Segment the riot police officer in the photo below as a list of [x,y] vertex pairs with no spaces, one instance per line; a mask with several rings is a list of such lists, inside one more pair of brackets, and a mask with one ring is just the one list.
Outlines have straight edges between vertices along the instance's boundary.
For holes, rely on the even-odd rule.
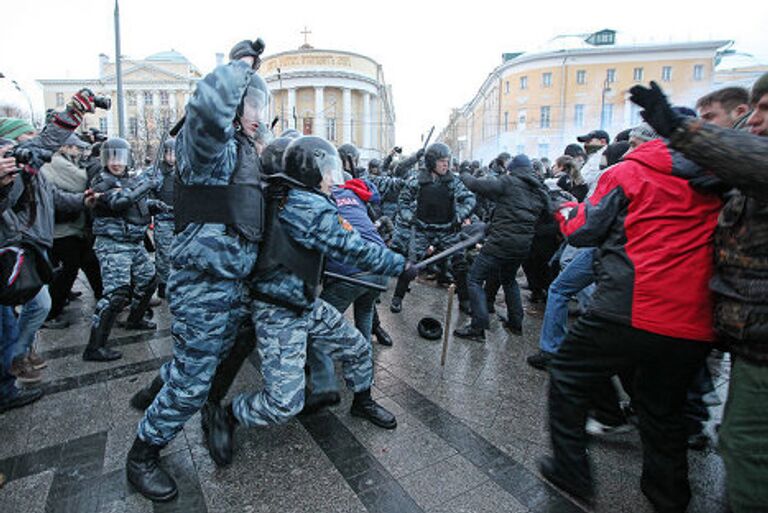
[[396,418],[371,398],[373,371],[371,347],[362,334],[349,324],[340,313],[317,296],[325,255],[373,274],[393,275],[408,274],[403,257],[379,245],[365,241],[338,213],[336,205],[328,196],[332,185],[343,183],[341,163],[336,148],[320,137],[304,136],[289,143],[283,159],[286,181],[290,188],[278,201],[270,201],[268,208],[268,228],[252,286],[252,316],[257,332],[257,346],[261,360],[264,389],[252,394],[241,394],[227,407],[218,410],[211,420],[208,446],[215,461],[222,465],[231,462],[234,430],[237,425],[262,426],[286,422],[303,408],[305,381],[304,371],[307,338],[311,337],[315,349],[341,361],[347,386],[354,392],[351,414],[368,420],[379,426],[390,429],[396,426]]
[[131,147],[125,139],[113,138],[106,141],[101,148],[102,171],[93,178],[92,189],[100,195],[93,211],[93,233],[95,237],[94,250],[99,261],[103,285],[102,298],[97,302],[93,317],[89,340],[83,354],[83,360],[100,361],[109,361],[121,358],[121,352],[104,347],[117,316],[128,303],[132,305],[125,325],[125,329],[155,329],[155,324],[144,319],[157,283],[155,268],[143,244],[143,240],[150,222],[150,208],[159,210],[163,208],[160,203],[146,198],[154,183],[142,175],[131,175],[127,172],[132,165]]
[[[470,215],[476,203],[475,197],[456,176],[449,172],[451,149],[443,143],[434,143],[427,148],[424,158],[426,166],[404,186],[399,198],[399,214],[405,223],[412,225],[413,232],[407,257],[411,262],[424,258],[429,248],[439,252],[460,241],[459,230],[461,225]],[[467,263],[462,251],[452,256],[451,264],[461,308],[465,312],[469,310],[469,299],[467,285]],[[394,313],[400,312],[409,281],[402,277],[398,281],[389,309]]]
[[174,218],[172,209],[174,190],[174,176],[176,160],[175,149],[175,139],[169,138],[163,142],[162,153],[162,159],[153,173],[157,186],[152,196],[170,207],[167,212],[157,214],[154,218],[154,238],[156,249],[156,266],[158,277],[158,284],[157,293],[160,298],[166,298],[166,287],[170,271],[170,253],[174,230]]
[[172,248],[173,265],[168,282],[169,306],[173,316],[174,359],[165,365],[151,387],[160,390],[139,424],[137,436],[128,455],[126,466],[128,480],[143,495],[155,501],[172,500],[177,494],[176,482],[159,464],[159,451],[173,439],[187,421],[205,402],[216,367],[231,348],[239,327],[248,316],[246,280],[256,262],[258,244],[262,236],[263,200],[260,183],[260,164],[256,148],[269,139],[268,113],[269,91],[263,79],[256,73],[265,44],[260,40],[239,42],[230,53],[230,63],[216,68],[199,83],[186,109],[185,121],[176,139],[177,181],[174,186],[174,212],[176,231]]

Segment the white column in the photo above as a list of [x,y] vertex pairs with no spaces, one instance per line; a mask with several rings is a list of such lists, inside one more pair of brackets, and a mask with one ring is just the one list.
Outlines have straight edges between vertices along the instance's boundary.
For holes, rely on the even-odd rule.
[[294,111],[296,104],[296,88],[288,88],[288,105],[287,107],[288,111],[286,114],[288,121],[288,125],[286,126],[296,129],[294,117]]
[[381,146],[380,135],[381,113],[377,95],[372,95],[371,100],[372,122],[371,126],[372,142],[372,149],[379,151]]
[[343,143],[351,143],[352,139],[351,129],[352,109],[351,88],[342,88],[343,96],[343,130]]
[[363,138],[362,147],[368,150],[371,146],[371,98],[370,93],[364,91],[363,96],[363,118],[362,122]]
[[315,116],[313,130],[313,135],[325,137],[324,108],[324,89],[321,85],[320,87],[315,87]]

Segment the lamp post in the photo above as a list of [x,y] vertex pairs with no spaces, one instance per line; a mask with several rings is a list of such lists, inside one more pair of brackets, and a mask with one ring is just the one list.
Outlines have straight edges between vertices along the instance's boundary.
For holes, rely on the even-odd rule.
[[605,97],[606,93],[611,91],[609,78],[606,76],[605,80],[604,80],[602,89],[601,98],[601,104],[600,125],[600,129],[603,130],[605,129]]

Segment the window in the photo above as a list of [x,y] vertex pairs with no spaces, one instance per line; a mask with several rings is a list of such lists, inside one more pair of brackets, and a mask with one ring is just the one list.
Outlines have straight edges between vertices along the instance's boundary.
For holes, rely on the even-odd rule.
[[666,82],[672,81],[671,80],[672,70],[672,66],[665,66],[662,68],[662,72],[661,79]]
[[525,130],[526,128],[527,114],[526,110],[522,110],[518,112],[518,130]]
[[550,106],[542,106],[540,109],[540,128],[550,128],[551,120],[551,110]]
[[505,83],[505,94],[509,94],[510,90],[510,84],[508,80]]
[[56,106],[59,107],[64,106],[64,93],[56,93]]
[[574,127],[580,128],[584,126],[584,104],[578,104],[574,106]]
[[547,143],[542,143],[538,144],[538,157],[541,158],[545,157],[549,158],[549,144]]
[[613,122],[613,104],[606,104],[603,108],[603,116],[601,125],[601,128],[607,128],[612,126]]
[[135,93],[131,92],[130,92],[126,94],[127,101],[129,106],[136,106],[137,104],[137,98]]
[[99,129],[102,133],[107,134],[108,131],[107,126],[107,119],[103,117],[99,119]]
[[586,70],[577,70],[576,75],[576,83],[580,85],[582,85],[586,84]]
[[520,89],[524,90],[527,89],[528,85],[528,81],[527,76],[522,76],[524,77],[520,77]]
[[696,81],[700,81],[703,79],[704,67],[703,65],[699,64],[700,65],[695,65],[693,69],[693,79]]
[[643,79],[644,71],[642,67],[635,67],[633,71],[633,80],[638,82],[643,81]]
[[165,106],[169,105],[169,93],[166,91],[160,91],[160,104]]
[[551,87],[552,85],[552,74],[551,72],[547,72],[542,74],[542,87],[547,88]]
[[630,102],[630,125],[635,126],[639,124],[643,121],[640,114],[642,108],[635,104]]
[[509,112],[504,112],[504,115],[503,128],[505,132],[508,131],[509,127]]
[[150,91],[144,91],[143,95],[144,99],[144,104],[147,105],[152,105],[153,103],[153,93]]
[[162,121],[162,128],[164,132],[170,130],[171,126],[171,118],[168,116],[163,116]]
[[326,138],[330,141],[336,141],[336,118],[329,118],[326,120],[327,126],[326,125],[327,132],[327,136]]
[[138,137],[138,122],[136,117],[130,117],[128,121],[129,121],[129,131],[130,135],[134,138]]
[[614,69],[607,69],[606,74],[606,82],[611,83],[615,82],[616,78],[616,70]]
[[516,154],[525,154],[526,148],[524,144],[518,144],[516,148]]

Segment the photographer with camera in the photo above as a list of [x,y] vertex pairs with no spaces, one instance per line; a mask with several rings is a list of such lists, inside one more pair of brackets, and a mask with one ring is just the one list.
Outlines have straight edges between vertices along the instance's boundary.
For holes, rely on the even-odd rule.
[[[5,172],[1,178],[3,186],[0,190],[0,249],[24,250],[27,266],[34,262],[42,278],[43,284],[35,296],[23,304],[18,320],[18,337],[3,340],[3,371],[13,375],[22,383],[32,383],[41,381],[39,369],[45,367],[45,362],[30,350],[36,333],[44,321],[50,309],[50,298],[47,285],[52,274],[48,254],[53,244],[53,231],[55,211],[72,212],[93,204],[95,198],[91,190],[76,194],[59,191],[38,171],[64,143],[80,124],[85,114],[95,110],[96,103],[108,106],[108,99],[98,99],[89,89],[83,89],[74,95],[63,112],[54,113],[40,134],[36,135],[33,127],[24,121],[13,118],[0,118],[0,136],[17,143],[3,152],[2,168]],[[36,399],[33,395],[23,394],[17,389],[9,388],[3,391],[0,409],[16,407]],[[10,169],[9,157],[15,160],[16,170]],[[7,266],[8,260],[2,260]]]
[[[52,306],[44,327],[50,329],[61,329],[69,326],[69,321],[61,315],[70,292],[80,269],[82,269],[97,299],[101,296],[102,284],[98,261],[93,251],[90,239],[87,235],[87,212],[80,211],[67,214],[57,213],[55,218],[54,237],[51,259],[54,266],[62,268],[55,273],[50,289]],[[82,166],[83,156],[91,146],[73,133],[54,155],[51,162],[42,167],[41,171],[46,179],[60,190],[73,193],[82,193],[88,188],[86,171]]]

